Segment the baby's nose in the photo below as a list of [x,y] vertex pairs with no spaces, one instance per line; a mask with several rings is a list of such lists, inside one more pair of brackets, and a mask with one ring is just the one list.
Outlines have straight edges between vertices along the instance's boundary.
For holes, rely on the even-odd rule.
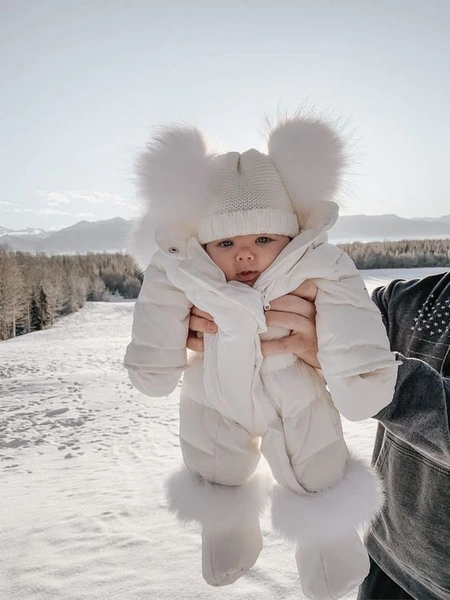
[[253,252],[249,249],[243,249],[239,251],[237,255],[237,259],[240,261],[245,260],[253,260],[254,256]]

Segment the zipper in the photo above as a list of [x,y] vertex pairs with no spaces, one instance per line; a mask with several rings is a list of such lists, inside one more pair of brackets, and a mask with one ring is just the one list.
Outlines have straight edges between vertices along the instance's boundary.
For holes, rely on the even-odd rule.
[[267,299],[267,292],[263,291],[265,292],[261,292],[263,305],[263,309],[266,311],[270,310],[271,307],[270,304]]

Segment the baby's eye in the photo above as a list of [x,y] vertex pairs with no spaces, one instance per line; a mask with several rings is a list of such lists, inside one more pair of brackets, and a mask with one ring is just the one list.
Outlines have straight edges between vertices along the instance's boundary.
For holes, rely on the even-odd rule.
[[270,242],[271,240],[272,239],[266,236],[261,236],[256,239],[257,244],[258,243],[261,244],[265,244]]
[[218,246],[223,248],[228,247],[229,247],[233,246],[233,242],[230,240],[224,240],[220,242],[219,242]]

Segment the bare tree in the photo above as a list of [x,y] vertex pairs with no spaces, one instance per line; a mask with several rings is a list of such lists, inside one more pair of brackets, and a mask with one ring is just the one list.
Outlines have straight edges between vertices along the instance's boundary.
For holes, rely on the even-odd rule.
[[3,246],[0,246],[0,339],[7,339],[10,337],[15,337],[19,328],[23,329],[26,323],[28,314],[28,305],[26,296],[24,279],[15,257],[15,253],[11,252]]

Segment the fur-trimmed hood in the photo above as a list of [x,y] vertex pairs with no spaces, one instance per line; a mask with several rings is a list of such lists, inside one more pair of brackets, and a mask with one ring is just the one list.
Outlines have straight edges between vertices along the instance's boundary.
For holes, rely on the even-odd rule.
[[[136,163],[136,183],[139,197],[143,206],[143,212],[137,223],[130,242],[130,251],[144,269],[157,249],[183,248],[189,239],[197,236],[199,222],[208,207],[208,190],[209,180],[217,154],[201,131],[195,127],[164,127],[152,138],[143,152],[139,154]],[[269,129],[267,136],[267,155],[275,167],[290,198],[301,229],[329,229],[337,219],[338,211],[336,200],[342,190],[342,183],[348,164],[348,152],[346,140],[335,123],[317,116],[297,116],[281,120]]]

